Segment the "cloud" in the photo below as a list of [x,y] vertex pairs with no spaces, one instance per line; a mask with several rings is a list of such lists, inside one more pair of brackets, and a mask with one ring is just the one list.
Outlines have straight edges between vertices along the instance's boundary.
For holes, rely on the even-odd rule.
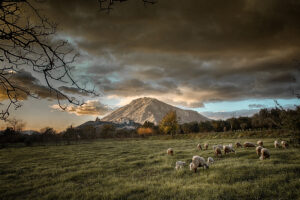
[[266,105],[260,104],[250,104],[248,105],[249,109],[253,109],[264,108],[266,107]]
[[142,3],[131,1],[124,3],[115,3],[114,8],[110,14],[99,12],[97,1],[66,1],[52,0],[42,4],[46,14],[54,20],[61,22],[59,32],[67,35],[71,38],[81,38],[74,41],[79,49],[87,54],[89,59],[83,58],[82,62],[88,63],[82,70],[85,74],[105,95],[126,99],[130,99],[140,96],[151,96],[165,100],[176,105],[191,107],[200,107],[206,102],[230,100],[277,98],[295,98],[292,90],[299,90],[300,80],[299,60],[300,50],[300,25],[297,19],[300,18],[300,3],[292,0],[280,1],[282,0],[266,1],[254,0],[222,2],[216,0],[158,1],[157,4],[145,7]]
[[[88,115],[101,116],[106,114],[112,111],[108,106],[104,105],[98,101],[96,100],[88,100],[86,103],[81,106],[69,105],[66,109],[67,112],[75,114],[79,116],[84,115]],[[62,110],[59,105],[56,104],[51,106],[51,108],[55,110],[59,110],[62,111]]]
[[66,92],[72,94],[82,95],[85,96],[89,96],[89,93],[86,92],[81,90],[81,89],[76,88],[72,87],[64,86],[60,86],[58,89],[61,91]]
[[[25,100],[28,98],[28,94],[21,90],[24,90],[37,97],[42,98],[51,99],[55,99],[59,98],[60,99],[64,99],[64,97],[62,96],[57,96],[55,92],[50,92],[49,88],[41,84],[40,81],[29,72],[26,71],[22,69],[20,71],[6,75],[6,77],[10,82],[13,85],[18,87],[16,90],[15,94],[18,96],[18,100]],[[6,87],[5,89],[1,83],[0,88],[0,101],[8,99],[8,98],[6,91]]]

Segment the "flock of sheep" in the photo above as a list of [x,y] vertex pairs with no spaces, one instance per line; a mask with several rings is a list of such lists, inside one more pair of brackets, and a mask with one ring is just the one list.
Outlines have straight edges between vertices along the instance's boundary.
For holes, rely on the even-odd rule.
[[[245,142],[242,147],[242,144],[238,142],[234,143],[236,148],[242,148],[244,145],[244,148],[256,147],[256,153],[259,157],[260,160],[263,160],[267,158],[270,158],[270,153],[268,149],[263,147],[263,141],[259,140],[258,142],[257,140],[257,145],[253,143],[249,142]],[[204,169],[208,169],[210,165],[214,163],[214,159],[212,157],[208,157],[207,161],[202,157],[201,157],[197,155],[192,157],[192,161],[189,166],[191,171],[193,171],[196,173],[198,167],[203,167]],[[230,145],[213,145],[212,147],[214,151],[215,156],[217,157],[220,155],[222,158],[222,151],[223,149],[225,155],[228,153],[232,152],[236,153],[234,149],[232,144],[228,144]],[[289,147],[287,141],[281,141],[281,143],[280,144],[278,140],[274,140],[274,147],[276,148],[280,148],[280,146],[285,149]],[[175,168],[176,170],[181,169],[186,165],[186,162],[181,161],[177,161],[176,164]],[[171,157],[174,153],[174,149],[170,148],[168,149],[167,150],[167,155],[171,155]],[[201,144],[198,144],[197,147],[198,150],[203,150]],[[204,149],[207,150],[209,145],[206,142],[204,145]]]

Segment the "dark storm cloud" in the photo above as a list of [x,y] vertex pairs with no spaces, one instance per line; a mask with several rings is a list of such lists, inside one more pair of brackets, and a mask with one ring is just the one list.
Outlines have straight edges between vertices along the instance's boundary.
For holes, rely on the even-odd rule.
[[300,24],[298,20],[300,16],[300,2],[292,0],[243,0],[222,1],[212,0],[207,1],[191,0],[184,1],[178,0],[163,1],[159,0],[157,4],[145,7],[140,1],[130,0],[124,3],[115,3],[114,8],[110,13],[99,12],[99,8],[96,0],[83,1],[79,0],[71,1],[50,0],[41,6],[49,16],[60,24],[59,32],[73,38],[77,46],[88,53],[92,57],[98,57],[87,68],[85,73],[104,93],[125,97],[141,95],[148,96],[152,94],[158,96],[173,95],[170,100],[184,105],[187,100],[191,107],[199,106],[208,101],[235,100],[250,98],[292,98],[294,94],[290,91],[299,89],[300,81],[299,61],[300,53]]
[[127,80],[116,82],[111,82],[108,84],[104,84],[103,89],[105,93],[110,94],[115,94],[126,97],[129,96],[136,95],[140,95],[161,94],[168,93],[171,89],[175,93],[180,91],[176,91],[177,88],[176,85],[172,85],[172,83],[167,82],[157,83],[159,84],[147,83],[142,81],[138,79],[129,79],[131,80]]
[[[39,98],[50,99],[56,100],[57,98],[62,99],[64,99],[63,95],[57,97],[57,93],[51,92],[49,88],[41,84],[39,80],[33,76],[32,75],[31,73],[24,70],[21,70],[17,72],[12,72],[11,74],[6,76],[6,77],[10,82],[12,85],[17,86],[16,91],[19,100],[24,100],[28,98],[28,94],[23,91],[31,91],[31,95],[32,95]],[[82,95],[85,93],[82,93],[74,88],[64,86],[59,88],[60,89],[64,92],[80,94]],[[6,93],[6,89],[2,87],[0,87],[0,100],[4,100],[8,99],[8,97]]]
[[81,90],[77,88],[65,86],[62,86],[58,88],[60,90],[64,92],[66,92],[72,94],[87,96],[89,95],[88,93]]

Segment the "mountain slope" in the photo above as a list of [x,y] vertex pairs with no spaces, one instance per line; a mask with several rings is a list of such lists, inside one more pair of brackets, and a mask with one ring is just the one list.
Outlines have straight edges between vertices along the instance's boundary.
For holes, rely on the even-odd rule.
[[138,123],[142,124],[146,121],[149,121],[158,124],[165,115],[170,111],[175,110],[179,118],[179,122],[182,123],[197,121],[197,122],[202,121],[211,120],[194,111],[190,110],[184,110],[170,105],[153,98],[144,97],[144,98],[135,99],[130,103],[116,110],[107,116],[101,119],[103,121],[124,122],[124,120],[132,120]]

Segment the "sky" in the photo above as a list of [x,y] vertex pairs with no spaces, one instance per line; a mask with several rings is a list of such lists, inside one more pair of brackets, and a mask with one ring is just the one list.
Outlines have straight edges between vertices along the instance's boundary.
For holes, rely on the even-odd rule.
[[[23,96],[22,107],[10,115],[26,122],[26,128],[39,130],[47,125],[62,130],[71,124],[75,126],[88,120],[93,120],[98,116],[104,115],[136,98],[147,96],[156,98],[172,105],[201,112],[228,112],[238,110],[267,108],[275,106],[274,99],[284,106],[299,104],[296,93],[300,93],[300,22],[300,2],[292,0],[232,0],[228,1],[206,0],[157,0],[157,4],[145,5],[139,0],[130,0],[120,3],[116,2],[109,13],[100,11],[97,0],[50,0],[34,5],[52,21],[59,24],[54,39],[65,39],[80,55],[74,63],[73,77],[81,84],[88,83],[89,87],[94,87],[100,95],[96,97],[89,95],[79,95],[77,91],[68,86],[60,86],[61,90],[84,100],[86,104],[81,107],[70,105],[64,113],[59,110],[55,97],[49,95],[40,76],[27,69],[13,76],[14,80],[31,88],[41,98],[38,100]],[[0,101],[6,102],[1,92]],[[2,121],[0,127],[5,125]]]

